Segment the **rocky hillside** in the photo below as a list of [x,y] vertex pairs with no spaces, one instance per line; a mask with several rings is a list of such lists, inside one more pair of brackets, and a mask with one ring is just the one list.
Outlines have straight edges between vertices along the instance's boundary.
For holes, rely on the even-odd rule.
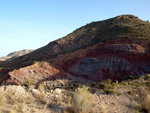
[[33,50],[25,50],[27,49],[23,50],[17,51],[11,53],[4,57],[0,57],[0,61],[2,61],[11,60],[16,58],[20,56],[22,56],[31,52],[33,52]]
[[[8,84],[13,84],[11,83],[19,84],[23,82],[28,78],[29,78],[36,82],[41,80],[50,79],[56,79],[65,77],[69,75],[80,77],[99,82],[99,81],[110,78],[113,80],[122,80],[124,77],[132,75],[140,75],[146,73],[150,73],[150,22],[143,21],[136,17],[131,15],[122,15],[103,21],[93,22],[82,27],[78,29],[66,36],[60,39],[54,41],[50,43],[44,47],[38,49],[31,53],[15,59],[11,61],[3,62],[0,65],[3,69],[1,70],[3,75],[8,76],[5,78]],[[4,73],[4,69],[11,70]]]

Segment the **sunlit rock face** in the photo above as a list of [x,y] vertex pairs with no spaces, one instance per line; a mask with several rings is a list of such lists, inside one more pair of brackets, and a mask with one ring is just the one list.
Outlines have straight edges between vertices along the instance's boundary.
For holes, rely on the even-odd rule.
[[18,69],[19,70],[14,70],[8,73],[9,75],[9,79],[8,79],[6,84],[18,84],[18,85],[23,83],[24,82],[28,79],[30,79],[35,83],[37,83],[43,80],[52,79],[56,78],[54,77],[57,76],[57,78],[60,72],[59,70],[52,66],[47,63],[43,63],[42,65],[38,63],[36,63],[32,65],[27,67]]

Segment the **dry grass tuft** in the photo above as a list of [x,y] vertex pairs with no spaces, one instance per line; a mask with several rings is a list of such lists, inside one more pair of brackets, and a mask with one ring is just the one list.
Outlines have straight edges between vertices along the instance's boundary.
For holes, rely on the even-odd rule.
[[30,95],[22,96],[18,96],[20,95],[16,96],[12,94],[14,93],[7,93],[6,97],[7,97],[9,103],[12,104],[22,103],[31,104],[32,100],[31,96]]
[[38,88],[39,91],[43,92],[44,90],[45,89],[43,84],[40,84]]
[[143,102],[142,107],[142,109],[148,113],[150,113],[150,94],[148,94]]
[[6,101],[6,95],[5,97],[4,93],[1,92],[0,95],[0,106],[2,106]]
[[82,88],[78,88],[73,95],[72,101],[71,102],[71,106],[72,104],[71,109],[72,109],[74,113],[89,113],[90,112],[92,107],[93,107],[93,99],[89,91],[88,92],[88,87],[83,86]]
[[38,99],[42,104],[46,104],[47,103],[46,98],[46,94],[44,92],[40,92],[38,93],[34,93],[34,97]]

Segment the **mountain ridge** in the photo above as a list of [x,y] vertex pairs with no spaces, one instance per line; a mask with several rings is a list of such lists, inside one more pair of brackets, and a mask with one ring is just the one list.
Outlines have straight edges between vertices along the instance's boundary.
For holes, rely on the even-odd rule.
[[2,61],[11,60],[16,58],[20,56],[22,56],[31,52],[33,52],[33,50],[30,50],[24,49],[19,51],[15,51],[11,53],[10,52],[7,56],[3,57],[0,57],[0,61]]

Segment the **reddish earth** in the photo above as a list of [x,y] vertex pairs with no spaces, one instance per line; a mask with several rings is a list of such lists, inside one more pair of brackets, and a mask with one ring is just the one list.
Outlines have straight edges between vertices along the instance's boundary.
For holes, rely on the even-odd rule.
[[[42,80],[49,79],[60,78],[65,76],[64,72],[74,76],[81,77],[95,81],[99,81],[110,78],[113,80],[121,80],[126,76],[136,75],[140,75],[146,73],[150,73],[150,41],[141,40],[133,39],[115,39],[117,40],[113,40],[106,43],[98,44],[94,46],[84,49],[78,50],[74,52],[62,55],[60,55],[56,58],[54,60],[52,64],[45,63],[41,65],[37,63],[33,65],[9,72],[10,79],[6,80],[8,84],[19,84],[23,82],[28,78],[32,79],[36,83]],[[48,60],[51,61],[51,59]]]
[[35,83],[37,83],[43,80],[52,79],[50,80],[62,77],[60,75],[60,70],[56,69],[55,67],[51,66],[47,63],[46,64],[45,62],[41,64],[37,63],[36,63],[32,65],[27,67],[21,68],[18,70],[14,70],[8,73],[9,75],[9,79],[7,79],[6,84],[17,84],[17,85],[21,84],[28,79],[33,79],[31,80]]
[[[66,60],[61,67],[64,71],[69,73],[72,75],[86,78],[91,80],[98,81],[99,81],[110,78],[113,80],[122,80],[125,76],[138,75],[139,75],[150,72],[150,52],[149,54],[150,46],[150,41],[141,40],[133,39],[116,39],[118,40],[113,40],[108,42],[104,44],[99,44],[92,48],[87,49],[87,51],[85,50],[78,51],[74,53],[74,56],[72,53],[70,60]],[[77,56],[77,52],[83,55]]]

